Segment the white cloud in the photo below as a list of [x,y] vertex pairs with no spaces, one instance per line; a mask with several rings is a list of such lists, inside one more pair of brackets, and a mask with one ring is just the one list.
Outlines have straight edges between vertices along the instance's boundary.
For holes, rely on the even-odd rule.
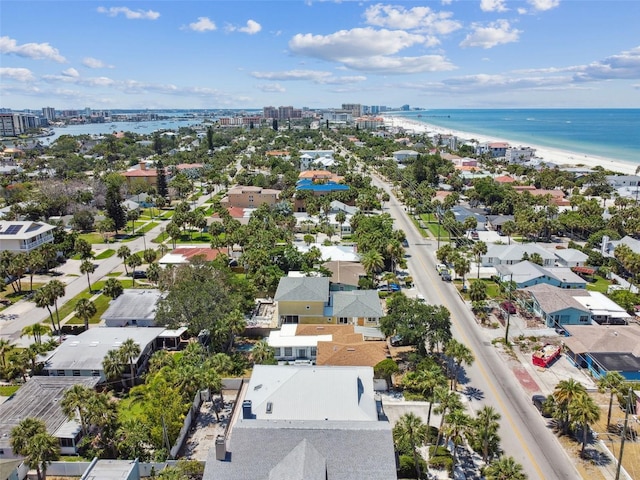
[[77,78],[80,76],[79,72],[74,68],[71,68],[64,70],[62,73],[63,76]]
[[22,82],[28,82],[34,80],[34,76],[32,72],[28,69],[24,68],[20,68],[0,67],[0,78],[5,78]]
[[113,65],[109,65],[98,59],[91,57],[85,57],[82,61],[82,63],[85,67],[94,69],[105,68],[114,68],[114,66]]
[[200,32],[213,31],[217,29],[216,24],[207,17],[198,17],[197,22],[190,23],[188,26],[189,29],[193,31]]
[[294,53],[329,60],[340,60],[344,58],[363,57],[378,55],[389,55],[416,44],[422,44],[426,37],[396,30],[377,30],[370,28],[356,28],[351,30],[342,30],[329,35],[297,34],[289,41],[289,47]]
[[454,70],[456,67],[444,57],[440,55],[424,55],[426,56],[408,57],[376,56],[362,58],[342,59],[343,63],[352,69],[372,73],[397,74],[405,74]]
[[67,60],[60,54],[58,50],[47,43],[29,43],[18,45],[17,41],[7,36],[0,37],[0,53],[7,54],[13,54],[22,57],[38,60],[46,59],[55,61],[59,63],[63,63]]
[[505,5],[505,0],[480,0],[480,7],[482,11],[489,12],[495,11],[498,12],[504,12],[508,10]]
[[267,84],[259,85],[258,88],[260,90],[267,93],[282,93],[286,92],[286,89],[279,84],[277,83],[269,83],[271,84]]
[[498,20],[485,26],[476,23],[472,25],[473,32],[467,35],[465,39],[460,44],[461,47],[479,47],[487,49],[492,48],[498,45],[510,43],[518,41],[521,31],[512,28],[507,20]]
[[521,7],[517,9],[517,11],[520,15],[524,15],[528,13],[527,9],[525,8],[521,8]]
[[405,30],[419,30],[434,34],[447,34],[457,30],[462,27],[461,23],[450,18],[454,15],[450,12],[435,12],[428,7],[422,6],[407,9],[401,6],[397,6],[377,4],[368,8],[364,14],[367,23],[374,26]]
[[246,26],[242,27],[238,27],[231,25],[227,25],[227,30],[231,32],[236,31],[244,33],[251,35],[255,34],[261,31],[262,27],[259,23],[253,20],[249,19],[247,22]]
[[310,81],[317,84],[344,84],[361,82],[366,80],[366,76],[336,76],[330,72],[313,70],[287,70],[289,71],[271,72],[251,72],[251,76],[255,78],[269,80],[292,81]]
[[105,14],[111,17],[115,17],[120,14],[124,15],[128,19],[156,20],[160,17],[160,13],[155,11],[149,10],[145,11],[140,9],[136,10],[132,10],[127,7],[114,7],[106,8],[101,6],[97,8],[97,12],[100,13]]
[[560,0],[528,0],[528,2],[535,10],[540,11],[544,11],[549,10],[555,8],[560,5]]

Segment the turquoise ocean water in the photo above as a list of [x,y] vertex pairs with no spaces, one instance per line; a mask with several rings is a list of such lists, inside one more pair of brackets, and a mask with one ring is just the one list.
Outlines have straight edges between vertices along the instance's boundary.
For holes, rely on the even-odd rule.
[[429,110],[402,112],[391,112],[387,114],[456,130],[509,140],[523,145],[531,144],[640,164],[640,109],[483,109],[473,110],[453,109],[451,110]]

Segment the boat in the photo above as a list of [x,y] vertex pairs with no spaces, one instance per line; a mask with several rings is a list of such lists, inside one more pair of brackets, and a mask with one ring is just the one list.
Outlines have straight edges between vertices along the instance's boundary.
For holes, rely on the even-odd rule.
[[544,345],[532,354],[532,360],[534,365],[539,366],[544,368],[548,368],[554,360],[560,356],[561,352],[561,346],[549,344]]

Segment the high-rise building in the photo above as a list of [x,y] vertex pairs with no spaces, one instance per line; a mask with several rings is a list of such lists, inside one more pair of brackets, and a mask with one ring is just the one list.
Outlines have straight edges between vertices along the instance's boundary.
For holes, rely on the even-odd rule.
[[26,133],[28,130],[40,127],[40,121],[36,115],[20,113],[0,113],[0,135],[11,137],[20,135]]
[[281,119],[285,119],[292,118],[294,110],[293,106],[282,106],[278,107],[278,118]]
[[408,104],[404,104],[406,105],[402,105],[401,110],[404,111],[409,111],[410,109],[410,105]]
[[42,109],[42,113],[46,120],[50,122],[55,120],[56,116],[56,113],[55,108],[51,107],[43,107]]
[[278,118],[278,111],[275,107],[271,106],[265,106],[267,107],[263,107],[263,117],[266,119],[271,119]]
[[356,118],[361,116],[362,114],[362,105],[360,104],[342,104],[342,110],[346,110],[351,111],[352,117]]

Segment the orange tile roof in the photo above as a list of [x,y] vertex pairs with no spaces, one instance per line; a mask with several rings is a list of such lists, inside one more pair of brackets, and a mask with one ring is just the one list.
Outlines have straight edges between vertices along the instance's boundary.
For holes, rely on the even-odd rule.
[[197,168],[201,168],[205,165],[199,163],[189,164],[185,163],[181,163],[181,164],[176,165],[176,169],[181,170]]
[[325,170],[309,170],[302,172],[299,174],[299,178],[331,178],[333,175],[333,173],[329,171]]
[[146,170],[139,169],[135,169],[137,170],[133,170],[122,173],[123,176],[128,177],[156,177],[157,175],[156,169],[144,169]]
[[289,155],[289,152],[287,151],[280,151],[274,150],[276,151],[267,151],[266,154],[268,156],[284,156]]
[[507,175],[503,176],[501,176],[494,178],[494,182],[495,181],[498,183],[510,183],[515,182],[515,179]]

